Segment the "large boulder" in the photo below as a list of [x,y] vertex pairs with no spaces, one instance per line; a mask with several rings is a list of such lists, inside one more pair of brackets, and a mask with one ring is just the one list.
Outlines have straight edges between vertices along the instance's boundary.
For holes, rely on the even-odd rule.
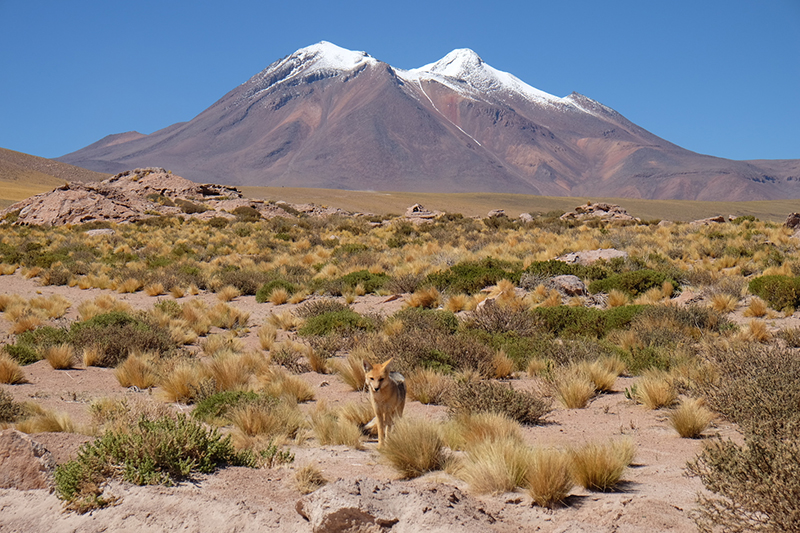
[[46,489],[53,489],[53,475],[55,468],[55,462],[48,450],[25,434],[13,429],[8,429],[0,432],[0,488],[11,488],[19,490]]
[[791,229],[796,229],[800,228],[800,213],[791,213],[787,218],[784,224],[787,227]]
[[588,202],[587,204],[576,207],[573,212],[563,214],[560,218],[563,220],[577,220],[581,221],[589,219],[599,219],[609,221],[630,221],[637,222],[641,220],[628,214],[627,211],[618,205],[605,203],[594,203]]
[[416,533],[420,531],[449,533],[453,531],[486,533],[497,519],[482,508],[481,503],[452,486],[436,483],[413,485],[402,482],[386,482],[369,479],[355,480],[340,480],[324,487],[300,499],[296,505],[297,512],[309,521],[314,533],[365,533],[369,532]]
[[627,252],[611,248],[607,249],[590,250],[570,253],[558,257],[557,260],[571,264],[590,265],[602,259],[608,261],[617,258],[627,258],[628,254]]

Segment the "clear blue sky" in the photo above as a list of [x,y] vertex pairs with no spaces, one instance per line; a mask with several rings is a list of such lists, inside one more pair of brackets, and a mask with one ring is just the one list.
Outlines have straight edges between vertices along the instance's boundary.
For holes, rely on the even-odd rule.
[[147,134],[177,122],[189,120],[275,60],[323,39],[353,50],[361,50],[398,68],[414,68],[437,60],[454,48],[471,47],[491,66],[512,73],[534,87],[561,97],[576,91],[608,105],[651,132],[690,150],[733,159],[800,158],[800,0],[687,0],[453,1],[357,1],[139,0],[132,2],[84,0],[0,0],[0,147],[46,157],[65,155],[110,134],[134,130]]

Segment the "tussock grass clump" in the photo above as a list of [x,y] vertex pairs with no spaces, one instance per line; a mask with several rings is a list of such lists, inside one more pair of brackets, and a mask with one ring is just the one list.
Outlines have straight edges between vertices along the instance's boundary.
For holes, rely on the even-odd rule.
[[13,321],[10,330],[11,333],[16,335],[36,329],[43,324],[42,319],[36,315],[26,314]]
[[617,289],[613,289],[608,292],[607,304],[609,308],[614,308],[629,305],[630,301],[630,297],[625,293]]
[[750,300],[750,302],[747,307],[743,312],[743,316],[748,317],[762,317],[766,316],[768,312],[768,308],[766,302],[760,298],[755,297]]
[[[409,398],[420,402],[427,405],[439,405],[443,403],[448,393],[455,383],[451,377],[431,369],[420,368],[406,376],[406,384],[408,391]],[[363,379],[361,382],[363,387]]]
[[683,438],[699,438],[716,416],[706,407],[701,399],[691,398],[687,398],[682,400],[679,406],[670,413],[669,418],[670,424],[678,433]]
[[555,379],[556,398],[568,409],[581,409],[586,407],[595,394],[595,386],[587,376],[580,372],[567,370],[558,373]]
[[245,402],[240,404],[231,410],[227,416],[240,435],[234,435],[235,440],[246,442],[241,436],[250,437],[260,436],[275,439],[290,439],[296,437],[301,428],[306,427],[306,419],[295,404],[288,401],[276,401],[274,397],[268,396],[261,396],[258,400]]
[[362,431],[358,424],[352,420],[328,409],[324,402],[320,402],[311,414],[311,427],[319,443],[323,445],[344,445],[356,449],[362,449]]
[[216,293],[217,297],[223,302],[229,302],[241,295],[241,291],[236,287],[231,285],[227,285],[219,289]]
[[33,415],[18,422],[15,426],[17,430],[27,434],[35,433],[54,432],[75,433],[75,424],[67,413],[58,413],[53,411],[45,410],[40,408]]
[[348,355],[344,361],[338,360],[334,362],[334,370],[341,378],[352,390],[357,391],[365,390],[365,373],[363,361],[372,359],[372,355],[360,350],[355,350]]
[[451,449],[458,450],[470,449],[475,445],[485,442],[516,440],[522,443],[522,432],[520,424],[505,414],[488,412],[478,412],[458,415],[448,422],[443,429],[445,442]]
[[574,483],[570,468],[570,457],[566,452],[553,448],[543,448],[537,447],[530,450],[526,483],[526,487],[535,504],[542,507],[551,508],[561,504],[569,495]]
[[314,492],[328,483],[321,470],[313,464],[307,464],[296,471],[294,478],[295,482],[295,488],[302,494],[309,494]]
[[69,344],[58,344],[60,345],[50,346],[45,349],[43,355],[53,369],[59,370],[62,369],[72,369],[76,360],[74,348]]
[[249,358],[238,353],[221,351],[217,353],[205,362],[205,371],[214,384],[214,389],[218,392],[230,390],[242,390],[246,388],[253,373]]
[[385,438],[384,444],[380,451],[384,459],[405,478],[412,478],[417,477],[425,473],[441,469],[445,463],[444,446],[437,424],[426,420],[404,417],[397,421]]
[[304,403],[315,399],[315,393],[313,387],[301,377],[289,374],[285,371],[279,368],[271,367],[269,371],[261,374],[258,379],[262,384],[262,388],[263,392],[275,397],[285,397],[296,403]]
[[434,309],[438,307],[442,298],[440,292],[434,287],[428,287],[426,288],[419,289],[406,298],[406,304],[410,307],[428,309]]
[[169,369],[165,369],[158,384],[163,400],[173,403],[193,403],[197,398],[201,391],[204,378],[203,373],[197,364],[187,360],[178,362]]
[[12,385],[17,384],[27,383],[27,381],[20,365],[11,356],[4,352],[0,352],[0,383]]
[[551,405],[549,401],[531,392],[515,390],[509,386],[493,381],[472,381],[458,384],[448,396],[446,402],[452,416],[482,412],[502,413],[523,424],[534,425],[541,423],[546,415],[551,411]]
[[246,327],[250,314],[237,308],[230,306],[223,302],[221,302],[209,311],[208,317],[212,325],[219,328],[232,330]]
[[163,284],[159,282],[153,282],[144,286],[144,292],[149,296],[157,296],[161,295],[165,293],[165,289]]
[[642,377],[636,384],[636,392],[635,396],[637,401],[643,404],[649,409],[659,409],[663,407],[669,407],[676,402],[678,395],[672,376],[667,372],[652,370],[644,373]]
[[620,481],[625,470],[632,461],[635,454],[635,445],[631,439],[622,439],[601,444],[591,443],[570,450],[571,468],[573,477],[578,484],[589,490],[604,491],[613,490]]
[[513,491],[519,486],[525,486],[527,482],[531,460],[531,450],[518,439],[484,440],[470,447],[466,458],[458,470],[458,475],[469,484],[471,490],[479,494],[499,494]]
[[739,300],[737,296],[725,293],[717,293],[712,296],[710,302],[710,307],[716,311],[722,313],[730,313],[736,310]]

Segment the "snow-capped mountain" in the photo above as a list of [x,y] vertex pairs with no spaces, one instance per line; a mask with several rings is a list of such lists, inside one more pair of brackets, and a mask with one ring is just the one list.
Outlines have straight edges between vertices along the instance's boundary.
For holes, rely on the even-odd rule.
[[471,49],[456,49],[438,61],[416,69],[398,70],[366,53],[347,50],[324,41],[277,60],[187,123],[176,124],[146,136],[133,132],[110,136],[58,160],[98,171],[113,172],[141,166],[162,166],[192,180],[225,184],[439,192],[502,192],[565,196],[623,197],[732,200],[800,197],[800,164],[796,162],[740,162],[699,155],[674,145],[633,124],[617,112],[577,92],[563,97],[553,96],[487,64]]

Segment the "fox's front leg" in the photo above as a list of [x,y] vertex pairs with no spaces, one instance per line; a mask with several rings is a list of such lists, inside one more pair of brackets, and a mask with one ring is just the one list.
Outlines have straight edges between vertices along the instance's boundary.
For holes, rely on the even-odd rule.
[[384,417],[379,414],[376,416],[378,436],[378,446],[379,448],[383,446],[385,435],[385,422]]

